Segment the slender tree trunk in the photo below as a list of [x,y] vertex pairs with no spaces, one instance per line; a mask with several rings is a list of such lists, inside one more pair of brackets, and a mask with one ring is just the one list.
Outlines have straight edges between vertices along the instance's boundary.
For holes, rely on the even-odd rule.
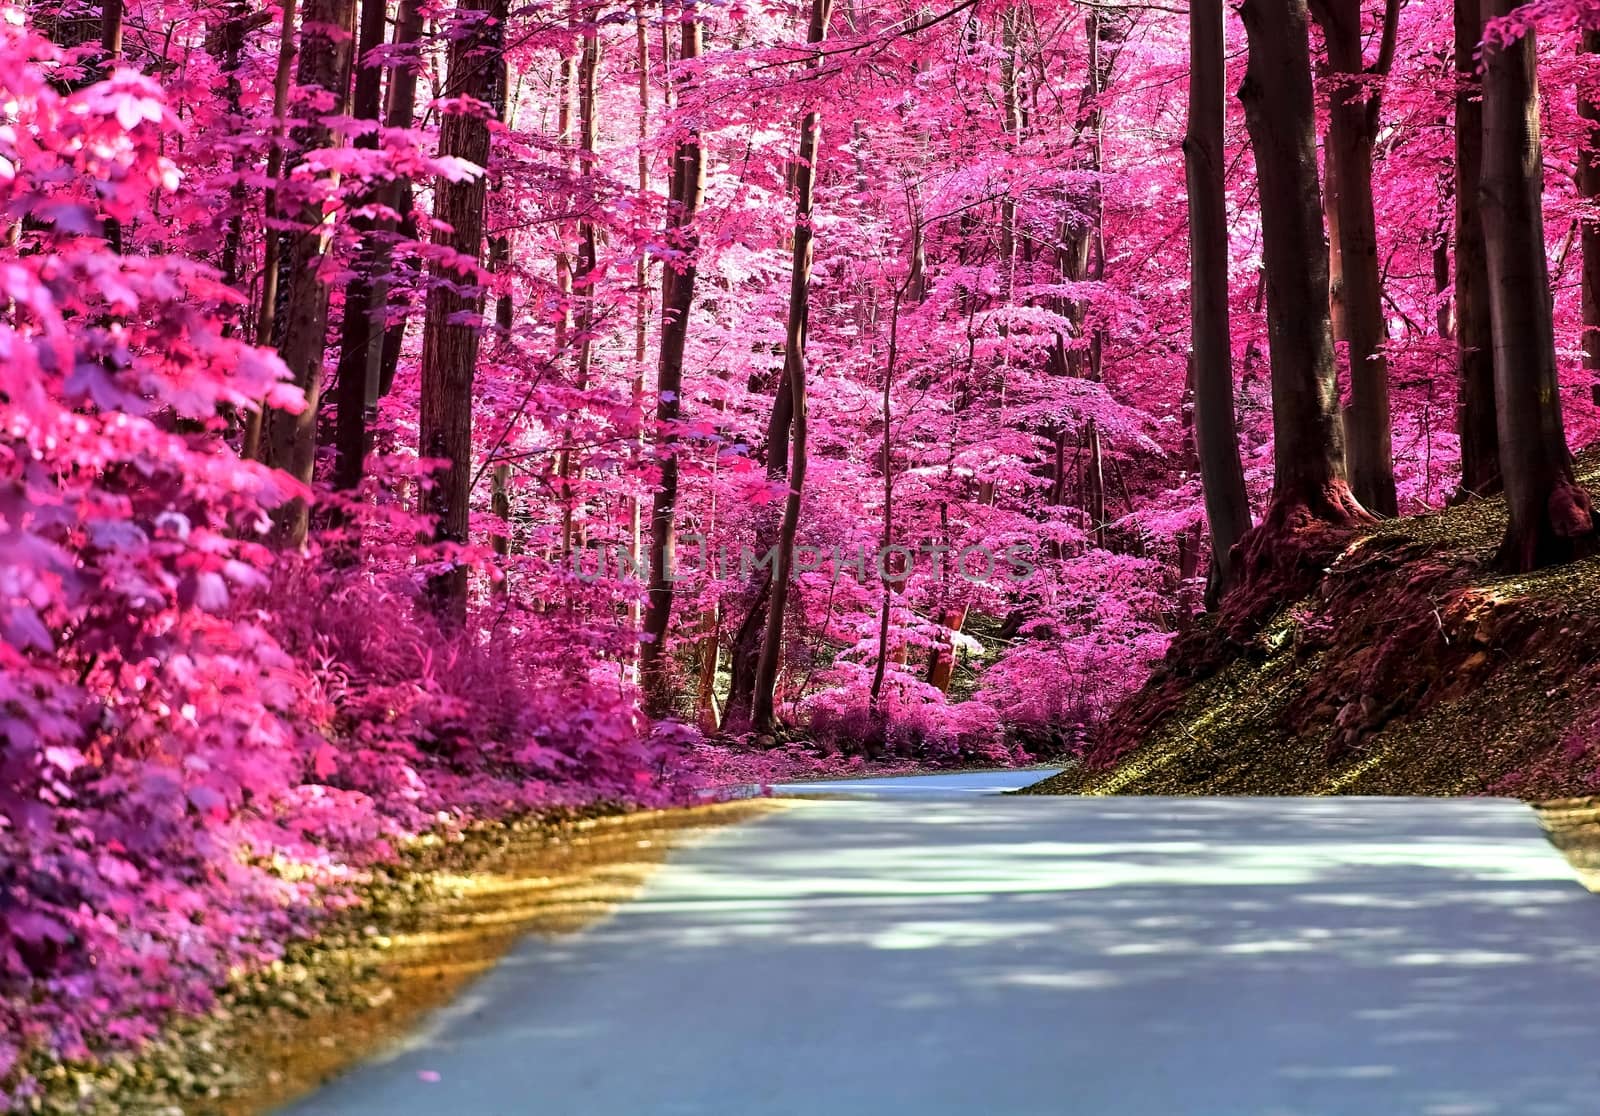
[[[483,243],[486,173],[460,182],[441,177],[435,181],[435,217],[444,224],[433,235],[433,245],[446,253],[433,264],[426,305],[422,354],[419,455],[448,462],[424,495],[423,510],[436,518],[436,540],[464,545],[469,539],[469,512],[472,471],[472,390],[482,325],[473,319],[483,309],[483,291],[479,283],[479,258]],[[505,13],[504,0],[459,0],[449,49],[448,95],[472,97],[488,106],[500,105]],[[489,121],[480,110],[445,113],[440,126],[440,153],[487,169],[491,153]],[[429,588],[434,608],[443,617],[459,625],[466,619],[467,566],[454,562],[446,572],[435,576]]]
[[948,695],[952,680],[958,652],[955,639],[963,629],[968,616],[969,606],[962,604],[941,609],[938,614],[941,626],[949,635],[941,634],[939,642],[935,644],[930,653],[927,682],[941,693]]
[[[320,273],[331,230],[320,200],[314,194],[299,205],[292,217],[292,228],[279,235],[277,297],[272,338],[296,385],[304,392],[306,405],[298,414],[268,409],[263,420],[262,454],[265,464],[282,469],[307,485],[313,480],[330,291]],[[342,112],[348,96],[352,49],[348,32],[353,22],[355,0],[306,0],[296,81],[303,91],[314,89],[333,94],[336,112]],[[308,505],[304,499],[293,499],[273,512],[275,538],[287,546],[303,544],[308,528]],[[318,114],[311,114],[310,121],[297,127],[291,143],[298,154],[332,144],[333,132]]]
[[[500,521],[500,529],[491,536],[491,548],[502,560],[511,554],[513,537],[509,463],[495,462],[491,474],[491,511]],[[505,344],[512,328],[514,307],[507,276],[511,263],[511,250],[509,237],[503,234],[490,238],[490,271],[502,277],[501,293],[496,302],[495,315],[496,331],[501,344]],[[496,593],[507,593],[509,580],[503,575],[494,585]],[[506,564],[502,562],[502,575]]]
[[[237,121],[241,114],[243,89],[240,74],[248,25],[248,9],[244,0],[229,0],[228,16],[216,38],[208,36],[207,45],[219,58],[221,70],[225,75],[225,97],[230,118]],[[241,290],[241,259],[244,237],[244,213],[247,196],[244,155],[236,151],[232,158],[233,182],[229,189],[230,211],[225,231],[221,262],[223,282],[236,290]],[[236,325],[231,319],[223,325],[223,336],[232,337]]]
[[[333,484],[340,490],[354,490],[362,480],[378,395],[385,316],[386,288],[375,220],[359,215],[352,222],[362,240],[354,274],[346,291],[337,370],[337,453]],[[371,122],[371,129],[354,139],[356,149],[377,150],[378,127],[382,114],[382,67],[374,55],[384,44],[386,32],[386,0],[362,0],[352,110],[355,118]],[[360,200],[364,205],[374,200],[371,192]]]
[[[1103,114],[1099,101],[1107,86],[1113,59],[1105,47],[1122,38],[1126,31],[1107,12],[1092,8],[1085,20],[1089,51],[1088,76],[1081,98],[1077,135],[1088,142],[1087,169],[1097,176],[1101,167],[1103,143]],[[1079,284],[1104,278],[1104,195],[1097,183],[1091,186],[1090,215],[1072,214],[1061,219],[1055,266],[1062,284]],[[1100,380],[1103,334],[1088,323],[1087,304],[1082,298],[1054,298],[1056,312],[1069,322],[1068,336],[1057,334],[1048,359],[1049,372],[1054,375]],[[1091,526],[1091,536],[1096,546],[1106,546],[1106,509],[1102,436],[1093,416],[1086,423],[1082,444],[1087,451],[1078,492],[1079,504]],[[1060,473],[1052,478],[1051,493],[1065,495],[1068,479]],[[1059,446],[1068,433],[1058,430],[1049,433]]]
[[[1594,209],[1600,202],[1600,100],[1589,86],[1580,86],[1579,114],[1585,125],[1579,155],[1578,187],[1580,195],[1590,208],[1582,219],[1582,281],[1583,365],[1590,375],[1591,400],[1600,407],[1600,217],[1595,214]],[[1600,58],[1600,31],[1586,29],[1582,34],[1582,52],[1593,62]]]
[[[698,245],[696,218],[704,189],[705,175],[698,127],[691,121],[674,150],[668,217],[667,240],[675,255],[663,268],[662,322],[657,384],[657,449],[660,477],[653,502],[650,545],[648,602],[643,622],[640,673],[647,709],[654,717],[670,714],[675,700],[666,643],[673,598],[676,510],[678,492],[677,427],[681,410],[684,353],[695,286]],[[693,5],[686,5],[681,15],[680,59],[689,63],[700,57],[703,31]]]
[[1342,524],[1369,518],[1346,483],[1328,297],[1328,255],[1322,227],[1306,0],[1245,0],[1240,9],[1249,40],[1249,65],[1239,96],[1245,107],[1260,187],[1272,381],[1275,452],[1274,494],[1263,527],[1291,527],[1313,519]]
[[[283,232],[276,225],[281,219],[278,202],[287,136],[288,97],[292,82],[296,46],[295,23],[298,0],[283,0],[280,27],[280,43],[274,80],[273,123],[265,174],[267,184],[263,198],[263,258],[260,290],[256,308],[254,341],[258,347],[272,345],[280,268],[278,261]],[[266,419],[265,405],[247,415],[241,455],[248,459],[260,459],[262,455],[262,437]]]
[[1348,343],[1340,211],[1336,200],[1340,195],[1338,180],[1338,166],[1331,134],[1325,134],[1323,143],[1324,187],[1323,205],[1328,242],[1330,325],[1335,346]]
[[[1509,513],[1507,534],[1497,559],[1501,568],[1524,571],[1568,560],[1593,548],[1594,525],[1588,496],[1575,482],[1563,428],[1542,212],[1543,169],[1535,31],[1529,30],[1513,44],[1484,47],[1484,137],[1481,199],[1486,243],[1502,474]],[[1506,16],[1519,6],[1516,0],[1488,0],[1486,15]]]
[[[557,224],[557,248],[554,262],[560,313],[555,326],[554,344],[558,360],[565,364],[574,328],[573,301],[573,262],[567,245],[571,227],[564,221]],[[558,103],[556,144],[564,154],[568,173],[573,169],[571,157],[574,117],[573,104],[577,86],[577,57],[564,46],[558,63],[556,83]],[[558,452],[557,473],[562,506],[561,555],[563,564],[570,558],[573,545],[575,517],[572,449],[564,447]],[[568,0],[568,32],[576,30],[579,18],[577,0]]]
[[1437,301],[1435,312],[1435,326],[1437,334],[1441,339],[1453,339],[1455,334],[1451,295],[1452,278],[1451,271],[1448,211],[1454,207],[1454,191],[1453,182],[1447,181],[1444,186],[1444,197],[1436,227],[1436,238],[1431,255],[1435,294]]
[[[414,125],[418,77],[421,70],[421,39],[424,23],[422,0],[399,0],[393,44],[400,57],[390,77],[385,122],[390,129],[409,129]],[[387,292],[385,298],[385,327],[381,352],[378,389],[381,397],[392,389],[403,349],[409,315],[404,304],[397,319],[388,322]],[[388,204],[398,216],[398,226],[391,219],[384,222],[385,231],[397,231],[400,239],[410,241],[417,239],[418,231],[413,206],[413,185],[407,177],[391,182],[386,192]],[[386,237],[379,241],[376,269],[380,275],[388,277],[392,267],[393,249],[390,238]]]
[[[775,561],[765,636],[757,670],[752,716],[759,731],[769,732],[774,726],[774,691],[782,653],[782,635],[807,463],[807,364],[806,351],[809,311],[809,293],[813,256],[813,208],[821,113],[813,108],[802,120],[795,177],[796,207],[792,271],[785,346],[785,375],[792,411],[789,485]],[[832,0],[812,0],[807,42],[814,45],[825,41],[831,17]]]
[[720,610],[714,600],[703,616],[700,646],[696,708],[697,712],[697,727],[706,735],[716,734],[721,726],[721,719],[715,695],[715,683],[720,654]]
[[[102,50],[99,66],[102,75],[109,77],[121,60],[123,49],[125,6],[123,0],[103,0],[101,15],[100,42]],[[124,251],[122,223],[117,217],[108,215],[103,218],[103,231],[110,251],[119,255]]]
[[[591,373],[595,311],[594,287],[597,263],[597,232],[592,215],[586,214],[579,220],[577,264],[571,289],[576,306],[575,324],[576,335],[575,385],[580,392],[588,389]],[[598,133],[597,81],[601,49],[598,28],[592,25],[593,12],[587,12],[577,72],[577,93],[579,114],[579,175],[587,184],[593,181]],[[567,495],[564,526],[565,554],[569,553],[577,533],[573,521],[579,498],[573,485],[573,478],[581,479],[582,464],[569,456]],[[593,190],[584,190],[585,204],[593,204]]]
[[[884,555],[893,541],[894,478],[893,457],[892,392],[898,362],[899,344],[899,323],[904,299],[912,284],[913,272],[909,273],[905,284],[894,293],[891,311],[889,345],[881,395],[883,502],[880,544]],[[893,587],[886,576],[882,583],[877,654],[873,677],[869,690],[869,710],[874,721],[881,723],[883,717],[881,701],[887,666],[890,659],[890,638]],[[913,225],[913,246],[921,244],[921,221]]]
[[1457,499],[1498,493],[1502,487],[1494,383],[1494,348],[1489,300],[1489,283],[1480,198],[1484,136],[1480,81],[1474,56],[1483,32],[1481,0],[1455,0],[1455,115],[1455,270],[1454,293],[1458,371],[1456,423],[1459,436],[1462,472]]
[[749,726],[752,716],[756,671],[765,634],[768,599],[771,589],[771,579],[769,574],[754,578],[750,604],[729,648],[731,678],[728,698],[724,708],[723,724],[731,732],[741,731]]
[[1391,516],[1398,512],[1393,471],[1388,371],[1383,348],[1386,339],[1372,184],[1372,165],[1380,102],[1378,84],[1386,75],[1393,57],[1400,0],[1388,0],[1378,60],[1369,69],[1364,61],[1361,0],[1315,0],[1315,10],[1323,31],[1335,84],[1331,92],[1327,160],[1329,165],[1330,213],[1337,213],[1338,256],[1342,275],[1342,303],[1349,349],[1351,401],[1344,415],[1349,483],[1358,501],[1370,511]]
[[[650,62],[648,32],[643,0],[633,0],[638,78],[638,129],[637,184],[639,205],[643,208],[649,193],[649,157],[645,147],[649,132],[650,104]],[[640,251],[636,265],[635,345],[634,356],[635,366],[630,395],[636,415],[640,415],[640,426],[635,448],[639,460],[644,457],[643,416],[648,324],[650,299],[648,254]],[[630,497],[630,559],[633,570],[639,568],[643,552],[643,502],[636,494]],[[636,599],[629,604],[630,623],[636,630],[642,621],[642,612]],[[637,657],[632,667],[637,672]]]
[[1239,452],[1234,403],[1229,307],[1228,244],[1224,163],[1224,0],[1190,0],[1190,40],[1191,60],[1189,119],[1184,144],[1190,227],[1191,297],[1195,437],[1212,546],[1212,561],[1207,593],[1215,601],[1229,585],[1232,549],[1250,526],[1250,513]]

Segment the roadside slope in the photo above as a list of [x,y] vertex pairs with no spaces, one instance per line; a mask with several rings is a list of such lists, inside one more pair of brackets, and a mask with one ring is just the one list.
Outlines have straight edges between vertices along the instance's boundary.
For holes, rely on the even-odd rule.
[[[1163,666],[1115,714],[1079,765],[1026,791],[1043,794],[1507,794],[1533,799],[1563,798],[1600,792],[1600,556],[1532,575],[1498,576],[1487,567],[1506,522],[1501,501],[1476,501],[1436,515],[1390,521],[1373,530],[1307,537],[1291,563],[1226,601],[1219,615],[1176,640]],[[1579,478],[1593,493],[1600,485],[1600,452],[1580,456]]]

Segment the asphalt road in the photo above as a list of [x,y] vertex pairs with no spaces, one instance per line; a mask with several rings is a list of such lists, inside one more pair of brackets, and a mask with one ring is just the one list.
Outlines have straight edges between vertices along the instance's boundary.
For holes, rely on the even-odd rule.
[[355,1070],[287,1111],[298,1116],[701,1116],[945,1116],[1485,1116],[1591,1116],[1600,1110],[1600,902],[1582,890],[1523,805],[1498,800],[1017,798],[983,794],[1043,777],[1037,772],[799,787],[832,795],[711,834],[677,851],[637,900],[576,939],[526,941],[401,1049]]

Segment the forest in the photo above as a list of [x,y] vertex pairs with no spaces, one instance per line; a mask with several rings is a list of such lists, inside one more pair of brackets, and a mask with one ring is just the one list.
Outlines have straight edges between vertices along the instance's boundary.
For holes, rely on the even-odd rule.
[[4,0],[0,13],[0,1104],[34,1097],[39,1065],[134,1047],[337,910],[343,888],[423,835],[546,811],[669,806],[795,773],[1017,765],[1101,748],[1176,641],[1307,591],[1296,579],[1385,522],[1504,501],[1482,567],[1511,578],[1583,561],[1600,549],[1579,453],[1600,437],[1600,13],[1595,0],[938,0]]

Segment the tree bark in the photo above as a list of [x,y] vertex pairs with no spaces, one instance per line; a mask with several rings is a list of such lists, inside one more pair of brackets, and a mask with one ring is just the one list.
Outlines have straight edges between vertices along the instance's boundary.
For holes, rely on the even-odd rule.
[[[633,0],[638,88],[638,111],[637,132],[639,143],[637,162],[637,182],[639,206],[645,206],[649,193],[649,156],[645,147],[649,132],[650,98],[650,62],[647,26],[643,0]],[[636,265],[636,282],[634,375],[631,387],[631,400],[641,423],[634,447],[640,460],[644,456],[643,417],[649,307],[649,265],[647,253],[640,252]],[[632,568],[639,569],[643,550],[643,502],[636,493],[630,497],[629,545]],[[636,598],[629,605],[629,623],[637,630],[643,617]]]
[[1194,418],[1197,453],[1211,539],[1212,560],[1207,593],[1209,599],[1218,599],[1230,582],[1232,549],[1252,524],[1238,446],[1231,355],[1226,197],[1224,173],[1224,0],[1190,0],[1190,42],[1191,60],[1189,117],[1184,146],[1189,215],[1191,278],[1191,330],[1194,359]]
[[[1586,91],[1579,96],[1578,110],[1585,127],[1579,154],[1578,188],[1589,209],[1581,220],[1582,284],[1583,366],[1589,372],[1591,400],[1600,407],[1600,217],[1594,213],[1594,207],[1600,204],[1600,126],[1600,98],[1583,86]],[[1582,33],[1581,50],[1593,64],[1600,55],[1600,31],[1587,29]]]
[[1455,274],[1454,289],[1458,385],[1456,421],[1460,444],[1461,478],[1456,500],[1497,493],[1502,489],[1494,380],[1494,347],[1489,301],[1489,282],[1479,190],[1483,155],[1483,107],[1475,53],[1482,35],[1481,0],[1454,0],[1456,90],[1455,103]]
[[[385,262],[378,247],[377,224],[370,216],[358,216],[352,221],[361,242],[354,275],[346,291],[340,339],[340,354],[337,369],[337,453],[333,484],[339,490],[353,490],[361,484],[378,397],[386,298],[386,277],[380,269]],[[382,114],[382,67],[372,56],[384,43],[386,31],[386,0],[362,0],[352,110],[355,118],[371,122],[371,129],[355,138],[354,148],[372,151],[379,147],[378,127]],[[358,201],[364,206],[374,200],[375,191],[367,191]]]
[[[564,364],[574,329],[573,300],[573,261],[568,248],[569,224],[563,220],[557,224],[557,242],[554,263],[560,313],[555,325],[554,344],[556,359]],[[573,105],[577,84],[577,57],[563,45],[557,68],[556,82],[558,103],[556,145],[564,153],[567,172],[572,172],[572,137],[574,117]],[[566,564],[572,552],[574,537],[575,518],[572,450],[564,445],[557,455],[558,488],[562,503],[562,522],[560,552],[562,563]],[[576,31],[578,22],[578,0],[569,0],[567,21],[569,32]]]
[[[898,362],[899,342],[899,323],[902,305],[915,273],[914,269],[908,275],[905,285],[895,291],[892,301],[889,344],[881,395],[883,494],[882,525],[880,539],[881,553],[886,555],[893,540],[894,478],[893,453],[892,392]],[[893,586],[889,578],[884,577],[881,594],[877,653],[873,677],[869,690],[869,710],[874,722],[881,723],[883,716],[881,700],[890,654],[890,638]],[[920,242],[921,222],[914,224],[913,253]]]
[[1318,520],[1341,525],[1370,518],[1351,492],[1346,479],[1328,298],[1328,252],[1323,233],[1315,138],[1315,122],[1306,0],[1245,0],[1240,9],[1250,43],[1247,75],[1238,95],[1244,105],[1259,178],[1273,398],[1275,475],[1273,496],[1263,526],[1275,529]]
[[[597,231],[592,215],[587,214],[579,220],[577,263],[572,285],[573,298],[576,303],[576,340],[575,385],[580,392],[588,389],[592,366],[595,317],[594,287],[597,263]],[[592,25],[593,11],[584,14],[585,25],[577,72],[577,93],[579,113],[579,175],[587,184],[593,181],[598,133],[597,81],[601,52],[598,27]],[[570,479],[582,475],[582,464],[569,457],[567,499],[563,537],[567,544],[563,557],[570,553],[571,543],[578,534],[572,520],[579,500]],[[585,190],[585,204],[593,204],[593,190]]]
[[[813,108],[802,120],[795,175],[796,205],[792,270],[785,343],[785,380],[788,387],[792,437],[789,456],[789,489],[785,504],[774,568],[765,635],[757,670],[752,716],[758,731],[767,732],[774,727],[774,692],[782,651],[782,635],[807,463],[808,417],[807,413],[806,352],[814,236],[812,222],[821,113]],[[812,45],[824,43],[831,17],[832,0],[812,0],[807,40]]]
[[1368,68],[1363,55],[1361,0],[1315,0],[1315,12],[1322,27],[1335,83],[1330,94],[1328,145],[1330,212],[1337,214],[1338,255],[1342,277],[1342,299],[1350,367],[1351,401],[1343,416],[1349,481],[1355,496],[1367,510],[1392,517],[1398,511],[1393,471],[1388,370],[1382,347],[1387,339],[1378,256],[1372,181],[1372,165],[1380,102],[1379,84],[1392,64],[1400,0],[1387,0],[1379,58]]
[[[320,273],[332,228],[322,212],[321,199],[312,194],[291,217],[293,227],[279,234],[277,301],[273,316],[273,340],[296,385],[305,393],[305,407],[297,414],[268,409],[262,434],[263,461],[309,485],[313,478],[330,292]],[[296,75],[303,97],[309,89],[333,95],[336,114],[345,111],[351,67],[351,40],[347,33],[354,19],[354,0],[308,0],[303,9],[300,55]],[[273,511],[274,535],[278,542],[294,547],[304,543],[308,527],[308,505],[304,499],[292,500]],[[323,121],[324,114],[312,112],[291,138],[297,154],[330,145],[334,133]]]
[[[704,189],[705,177],[698,125],[691,119],[674,149],[667,223],[667,241],[676,255],[663,267],[662,320],[657,382],[656,449],[660,475],[653,502],[649,554],[648,602],[643,620],[640,673],[647,711],[653,716],[668,716],[675,703],[666,641],[673,600],[676,507],[678,494],[677,425],[681,411],[684,353],[694,295],[698,241],[696,218]],[[680,59],[689,63],[701,56],[703,30],[692,5],[686,5],[681,15]]]
[[[254,338],[256,346],[267,347],[273,343],[279,272],[278,258],[282,239],[278,201],[287,138],[285,132],[296,47],[295,24],[298,0],[283,0],[280,25],[280,42],[274,81],[273,124],[265,173],[267,183],[263,197],[263,258],[259,299],[256,305]],[[263,455],[262,441],[267,412],[263,404],[247,416],[241,451],[241,457],[260,460]]]
[[[421,70],[421,39],[424,23],[422,0],[400,0],[393,41],[397,53],[404,51],[403,60],[397,62],[389,81],[385,123],[389,129],[410,129],[414,124],[418,77]],[[392,389],[403,347],[409,316],[404,305],[396,321],[388,322],[386,305],[378,390],[381,397]],[[416,240],[418,231],[413,208],[413,185],[407,177],[391,182],[387,192],[388,205],[397,213],[398,226],[392,220],[384,223],[387,229],[397,228],[400,240]],[[380,258],[376,265],[381,274],[389,275],[394,251],[390,240],[386,238],[379,244]]]
[[[447,461],[425,493],[422,510],[436,519],[435,540],[464,545],[468,540],[470,494],[472,475],[472,388],[482,329],[476,318],[482,312],[484,295],[478,263],[483,241],[487,174],[476,175],[464,181],[435,180],[435,217],[444,224],[433,235],[434,247],[448,251],[432,265],[425,313],[421,376],[419,456]],[[499,105],[504,74],[500,61],[504,40],[505,0],[459,0],[449,52],[447,96],[469,96],[490,106]],[[481,110],[447,111],[440,125],[440,153],[487,169],[491,152],[489,121]],[[465,621],[468,583],[467,566],[453,561],[447,570],[433,578],[428,589],[432,605],[440,616],[458,625]]]
[[[1542,212],[1543,166],[1535,31],[1530,30],[1512,44],[1484,47],[1482,208],[1487,254],[1501,466],[1509,514],[1508,530],[1496,561],[1501,568],[1518,572],[1568,560],[1593,548],[1594,523],[1587,494],[1576,484],[1563,428]],[[1505,16],[1518,7],[1517,0],[1487,0],[1485,15]]]

